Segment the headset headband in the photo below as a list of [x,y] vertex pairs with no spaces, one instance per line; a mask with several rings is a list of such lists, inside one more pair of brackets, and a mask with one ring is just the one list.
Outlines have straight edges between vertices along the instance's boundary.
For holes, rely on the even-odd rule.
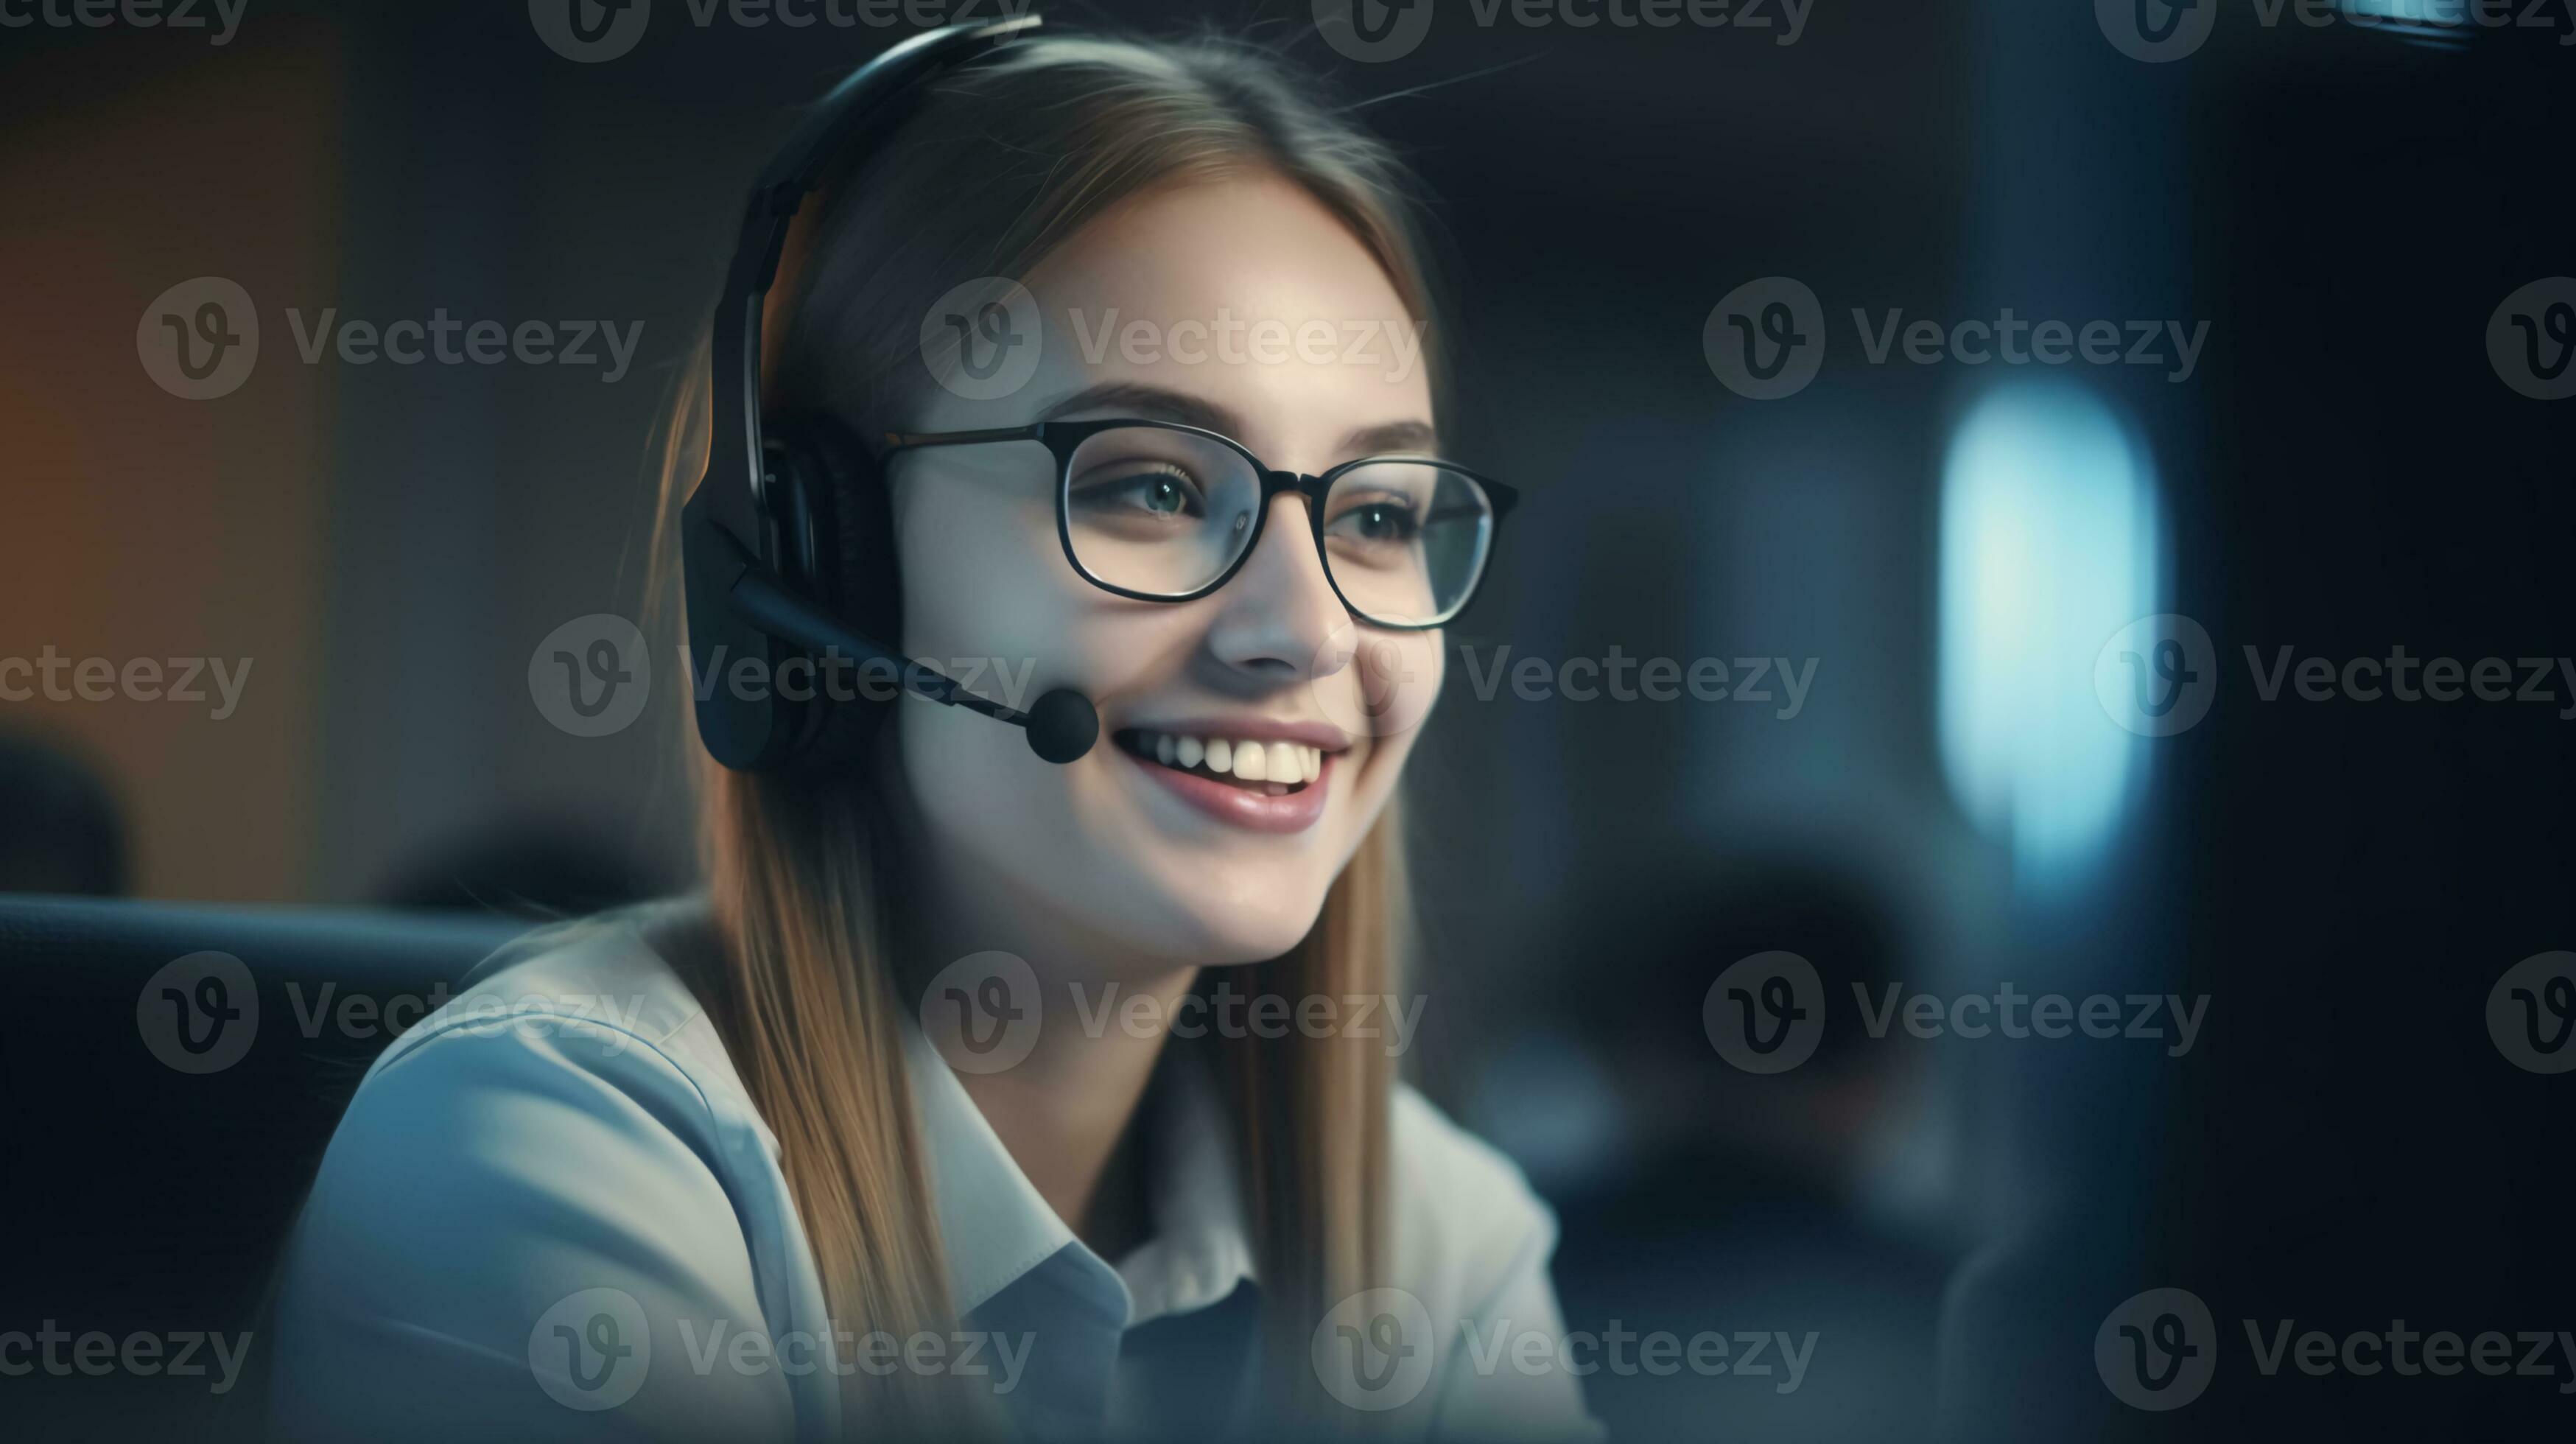
[[763,540],[754,503],[762,471],[762,313],[795,215],[829,166],[860,142],[894,128],[917,102],[922,81],[970,62],[1040,26],[1040,16],[1029,15],[1009,20],[944,28],[906,40],[855,71],[823,98],[761,174],[753,188],[715,315],[712,337],[712,426],[707,470],[693,501],[705,501],[704,513],[757,555]]

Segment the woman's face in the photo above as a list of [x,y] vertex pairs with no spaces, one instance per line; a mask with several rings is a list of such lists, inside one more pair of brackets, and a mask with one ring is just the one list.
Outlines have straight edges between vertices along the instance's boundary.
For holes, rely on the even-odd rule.
[[[1098,706],[1102,738],[1087,756],[1062,767],[1037,759],[1017,728],[909,698],[896,735],[944,935],[974,947],[1021,952],[1042,969],[1124,973],[1257,960],[1281,954],[1308,931],[1332,882],[1387,803],[1442,675],[1440,633],[1385,631],[1356,622],[1329,582],[1302,495],[1279,495],[1241,569],[1214,594],[1181,604],[1127,600],[1086,582],[1068,563],[1056,529],[1054,460],[1039,443],[1015,442],[906,452],[891,472],[909,654],[951,672],[983,668],[976,689],[1023,707],[1052,686],[1073,686]],[[939,387],[912,427],[943,432],[1108,417],[1179,421],[1231,436],[1273,469],[1316,474],[1357,455],[1433,449],[1431,404],[1415,322],[1366,248],[1301,188],[1272,176],[1156,189],[1098,217],[1023,279],[1043,321],[1035,375],[1007,396],[976,400]],[[1151,478],[1121,494],[1122,524],[1148,529],[1181,499]],[[1247,743],[1262,753],[1258,769],[1240,764]],[[1172,738],[1172,765],[1156,759],[1162,737]]]

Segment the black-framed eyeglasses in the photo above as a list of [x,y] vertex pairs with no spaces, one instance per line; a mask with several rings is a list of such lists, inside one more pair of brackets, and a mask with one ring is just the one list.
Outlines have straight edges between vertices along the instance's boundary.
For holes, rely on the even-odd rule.
[[1258,543],[1274,498],[1291,491],[1304,495],[1315,542],[1334,592],[1357,619],[1384,629],[1419,630],[1442,626],[1468,606],[1484,576],[1501,519],[1518,501],[1514,490],[1447,461],[1414,455],[1368,456],[1339,464],[1319,476],[1274,470],[1228,436],[1179,423],[1116,419],[1041,422],[1019,427],[940,433],[884,433],[885,455],[931,447],[1021,441],[1043,443],[1057,460],[1055,503],[1060,540],[1073,570],[1097,587],[1136,600],[1185,602],[1212,594],[1235,576]]

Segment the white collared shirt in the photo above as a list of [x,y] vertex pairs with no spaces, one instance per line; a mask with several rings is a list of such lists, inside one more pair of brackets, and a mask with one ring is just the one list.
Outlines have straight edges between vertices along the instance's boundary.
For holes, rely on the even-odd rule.
[[[1240,1414],[1260,1310],[1229,1118],[1202,1072],[1175,1066],[1148,1095],[1148,1240],[1112,1266],[1077,1239],[1029,1182],[929,1041],[907,1024],[906,1054],[959,1326],[906,1340],[837,1332],[770,1134],[695,996],[644,935],[649,909],[554,929],[506,949],[375,1061],[333,1138],[290,1248],[278,1298],[272,1404],[286,1438],[826,1441],[843,1437],[838,1371],[908,1367],[956,1372],[981,1384],[1011,1432],[1042,1439],[1311,1432]],[[1563,1328],[1546,1272],[1555,1223],[1512,1165],[1402,1088],[1391,1121],[1392,1282],[1316,1321],[1317,1380],[1351,1411],[1331,1425],[1393,1438],[1594,1439],[1577,1381],[1558,1365]]]

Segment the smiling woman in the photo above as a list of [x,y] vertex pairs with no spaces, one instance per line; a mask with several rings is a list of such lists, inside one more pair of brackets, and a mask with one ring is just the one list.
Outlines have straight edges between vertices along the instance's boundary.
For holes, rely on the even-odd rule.
[[[1177,338],[1195,317],[1217,334],[1424,336],[1432,315],[1400,167],[1265,54],[1226,44],[1028,38],[1016,23],[912,41],[833,100],[761,186],[701,378],[674,418],[665,516],[689,494],[686,584],[708,746],[703,817],[710,895],[549,934],[486,965],[514,994],[565,999],[561,1028],[498,1037],[431,1018],[379,1060],[333,1143],[294,1250],[280,1323],[287,1432],[308,1436],[819,1437],[1297,1435],[1361,1427],[1408,1437],[1585,1437],[1595,1432],[1568,1373],[1482,1366],[1455,1339],[1562,1331],[1546,1271],[1555,1225],[1512,1167],[1400,1084],[1377,1010],[1414,1021],[1395,979],[1406,893],[1394,831],[1398,782],[1442,674],[1441,629],[1474,599],[1514,493],[1440,453],[1436,357],[1352,365],[1345,346],[1083,347],[1042,318],[1122,317]],[[794,656],[829,650],[977,659],[1092,714],[1109,747],[1049,744],[1050,701],[994,703],[916,665],[913,698],[871,705],[724,696],[726,648]],[[1149,1026],[1077,1027],[1114,997]],[[627,998],[610,1029],[569,1000]],[[882,130],[861,145],[837,126],[860,114]]]

